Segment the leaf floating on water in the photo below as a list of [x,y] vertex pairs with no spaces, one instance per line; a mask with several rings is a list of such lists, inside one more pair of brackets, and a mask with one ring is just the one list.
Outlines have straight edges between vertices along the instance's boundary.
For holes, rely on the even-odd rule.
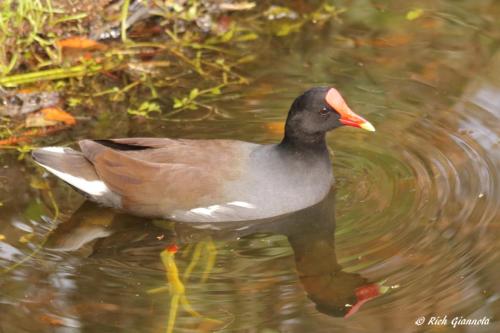
[[282,121],[274,121],[272,122],[267,122],[265,126],[267,130],[271,133],[279,135],[283,135],[284,133],[284,129],[285,123]]
[[407,20],[411,21],[415,20],[419,18],[423,15],[424,11],[423,9],[419,8],[415,9],[414,9],[408,12],[407,11],[406,18]]

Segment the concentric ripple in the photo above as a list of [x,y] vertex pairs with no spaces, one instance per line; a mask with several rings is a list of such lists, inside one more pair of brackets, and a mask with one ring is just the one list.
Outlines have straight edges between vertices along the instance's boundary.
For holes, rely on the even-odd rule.
[[[395,310],[405,302],[402,297],[415,298],[412,315],[435,313],[437,307],[453,313],[468,314],[478,308],[495,291],[478,282],[483,271],[495,258],[495,234],[490,232],[497,226],[499,215],[500,175],[498,145],[500,141],[500,88],[493,91],[491,86],[480,86],[463,98],[453,109],[419,121],[413,121],[395,137],[389,128],[379,125],[376,137],[372,138],[350,135],[336,136],[333,144],[338,152],[334,163],[338,181],[337,212],[337,248],[342,258],[341,263],[346,269],[364,272],[369,276],[384,277],[397,286],[397,291],[380,302]],[[478,103],[478,99],[489,91],[488,105]],[[406,116],[398,111],[400,120]]]
[[[117,213],[85,208],[76,225],[64,224],[52,234],[54,213],[60,208],[59,220],[66,220],[83,198],[67,186],[39,173],[30,161],[18,161],[15,154],[4,157],[0,179],[0,269],[15,267],[0,278],[0,332],[60,331],[69,332],[164,332],[173,307],[160,252],[175,242],[180,248],[174,259],[185,287],[186,297],[202,318],[181,308],[177,313],[174,332],[315,332],[475,332],[476,327],[416,326],[416,318],[438,316],[492,319],[490,325],[479,332],[499,332],[500,272],[500,79],[500,59],[498,49],[498,1],[437,1],[425,8],[420,18],[406,21],[404,13],[415,12],[412,2],[355,2],[330,29],[312,28],[287,38],[262,39],[261,61],[246,69],[252,76],[251,84],[237,89],[217,106],[228,117],[218,117],[197,123],[176,124],[130,118],[130,135],[237,139],[265,143],[280,140],[279,124],[294,97],[311,86],[332,85],[341,90],[351,108],[374,124],[377,131],[371,134],[354,128],[341,128],[328,135],[336,181],[335,198],[328,198],[326,207],[335,208],[336,220],[321,224],[316,214],[280,226],[245,225],[236,229],[215,231],[125,217],[107,218]],[[315,302],[324,295],[349,295],[358,281],[383,284],[390,291],[367,303],[349,319],[318,311]],[[56,244],[94,239],[75,251],[61,251],[43,243],[47,234],[56,235]],[[307,278],[326,275],[330,285],[319,279],[307,284]],[[218,325],[206,318],[221,320]]]

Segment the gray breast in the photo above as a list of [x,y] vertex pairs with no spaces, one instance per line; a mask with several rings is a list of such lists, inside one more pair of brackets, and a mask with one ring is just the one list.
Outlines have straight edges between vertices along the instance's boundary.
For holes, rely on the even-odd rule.
[[256,205],[260,209],[259,217],[266,217],[284,214],[311,206],[323,199],[330,190],[333,179],[332,169],[328,154],[321,155],[282,152],[274,145],[261,147],[253,152],[249,161],[248,171],[249,177],[245,179],[240,195],[247,201]]
[[197,207],[188,211],[176,212],[174,218],[178,220],[194,222],[213,222],[236,221],[262,219],[289,213],[311,206],[319,202],[329,193],[333,180],[332,166],[327,153],[320,155],[309,154],[305,155],[284,153],[278,149],[276,145],[265,145],[263,146],[255,146],[250,150],[246,165],[243,171],[243,176],[237,180],[225,183],[225,202],[218,202],[206,207]]

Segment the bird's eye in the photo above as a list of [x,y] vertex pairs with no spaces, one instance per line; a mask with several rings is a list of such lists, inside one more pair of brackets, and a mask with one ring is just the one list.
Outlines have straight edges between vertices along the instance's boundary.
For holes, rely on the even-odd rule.
[[322,107],[324,108],[320,109],[319,113],[321,113],[319,114],[325,116],[327,115],[331,112],[330,108],[326,107]]

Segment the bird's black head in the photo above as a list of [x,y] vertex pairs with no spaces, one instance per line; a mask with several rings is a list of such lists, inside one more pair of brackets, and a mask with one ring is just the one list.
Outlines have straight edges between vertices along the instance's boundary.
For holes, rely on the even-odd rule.
[[285,127],[285,140],[291,140],[306,143],[313,143],[319,140],[324,141],[325,133],[336,128],[344,125],[362,128],[371,131],[375,130],[373,126],[367,121],[353,112],[348,106],[340,94],[335,88],[323,87],[316,87],[308,90],[295,99],[289,111]]

